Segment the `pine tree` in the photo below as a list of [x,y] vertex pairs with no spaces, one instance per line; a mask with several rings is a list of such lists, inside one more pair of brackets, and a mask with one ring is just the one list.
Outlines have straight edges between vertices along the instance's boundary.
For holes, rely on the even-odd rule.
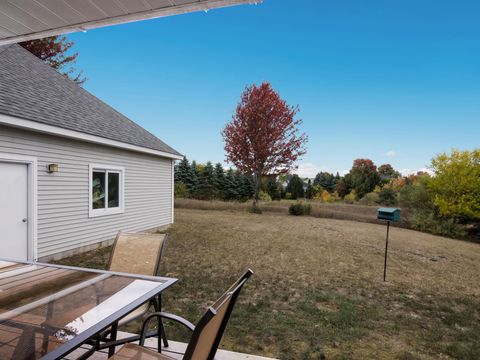
[[226,176],[225,177],[225,184],[224,189],[225,199],[228,200],[234,200],[238,199],[239,196],[235,173],[233,169],[231,167],[227,172]]
[[279,200],[281,197],[281,193],[279,189],[279,184],[273,180],[271,180],[267,183],[266,188],[266,190],[267,192],[273,200]]
[[304,184],[303,182],[299,177],[297,174],[293,175],[288,184],[286,189],[287,193],[290,193],[293,200],[294,199],[303,198],[304,196]]
[[237,192],[237,200],[242,201],[246,201],[252,198],[255,192],[255,185],[254,180],[252,176],[248,176],[237,171],[235,175],[235,180]]
[[320,172],[315,177],[313,185],[318,185],[322,187],[324,189],[331,193],[335,191],[335,188],[339,178],[337,179],[333,174],[326,172]]
[[196,162],[195,160],[191,162],[190,169],[190,185],[191,183],[190,192],[190,196],[195,197],[198,189],[199,179],[199,173]]
[[191,170],[190,165],[188,160],[185,156],[180,162],[180,163],[175,166],[175,176],[174,178],[175,182],[181,182],[186,185],[187,185],[188,188],[188,185],[191,180]]
[[308,199],[312,199],[313,195],[313,188],[311,180],[309,178],[307,188],[305,192],[305,197]]
[[217,198],[224,199],[225,197],[225,176],[223,167],[220,162],[215,165],[214,174],[214,184],[215,194]]
[[247,199],[252,199],[255,194],[255,180],[253,176],[243,175],[243,179],[244,195],[245,195]]
[[200,173],[197,191],[197,198],[205,200],[210,200],[215,197],[214,178],[214,169],[211,162],[207,162],[207,163],[203,169]]

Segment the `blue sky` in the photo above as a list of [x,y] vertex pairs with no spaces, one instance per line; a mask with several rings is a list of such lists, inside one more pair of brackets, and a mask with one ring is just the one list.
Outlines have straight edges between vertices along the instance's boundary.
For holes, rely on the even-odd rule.
[[220,131],[230,119],[243,89],[248,84],[269,81],[290,104],[299,105],[304,123],[301,129],[309,135],[308,152],[299,163],[301,175],[312,176],[317,170],[342,171],[350,168],[354,158],[367,157],[380,164],[389,162],[399,170],[424,168],[435,154],[455,148],[472,149],[480,146],[480,1],[417,0],[267,0],[262,4],[235,7],[110,27],[70,35],[79,54],[77,65],[89,79],[85,88],[189,157],[200,162],[225,160]]

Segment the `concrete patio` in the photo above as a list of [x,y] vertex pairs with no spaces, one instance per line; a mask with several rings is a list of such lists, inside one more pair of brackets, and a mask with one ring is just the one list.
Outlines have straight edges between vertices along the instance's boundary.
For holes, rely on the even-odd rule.
[[[276,360],[276,359],[241,353],[218,349],[215,360]],[[187,344],[169,340],[169,347],[162,350],[163,353],[175,359],[181,360],[186,348]],[[108,358],[107,349],[94,354],[90,359],[95,360],[105,360]],[[146,340],[145,346],[156,351],[157,345],[157,339],[151,338]],[[84,352],[84,349],[80,348],[69,355],[66,359],[70,360],[74,360]],[[133,335],[125,332],[119,332],[118,337],[119,339],[131,336]]]

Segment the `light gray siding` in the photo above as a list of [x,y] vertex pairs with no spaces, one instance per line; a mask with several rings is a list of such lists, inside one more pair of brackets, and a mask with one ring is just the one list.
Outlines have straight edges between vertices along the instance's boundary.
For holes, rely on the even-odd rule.
[[[135,152],[32,132],[8,127],[0,126],[0,153],[5,153],[37,157],[38,163],[38,227],[37,243],[39,258],[88,246],[113,239],[119,230],[140,231],[167,225],[173,222],[172,195],[173,190],[172,173],[172,160]],[[125,167],[125,213],[89,218],[89,167],[91,163]],[[46,166],[51,163],[59,164],[59,173],[48,174]]]

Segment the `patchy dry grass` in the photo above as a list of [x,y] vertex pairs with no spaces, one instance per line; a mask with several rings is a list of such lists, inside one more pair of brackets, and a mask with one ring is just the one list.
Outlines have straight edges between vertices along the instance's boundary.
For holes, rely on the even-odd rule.
[[[480,352],[480,245],[430,235],[399,228],[392,229],[389,256],[388,283],[382,283],[385,226],[311,217],[292,217],[279,212],[256,215],[235,211],[214,211],[179,209],[176,213],[176,223],[170,231],[172,238],[166,250],[162,271],[164,275],[177,277],[181,280],[163,297],[166,310],[182,315],[195,322],[210,303],[248,266],[256,272],[244,290],[225,335],[222,346],[230,349],[286,359],[367,359],[477,359]],[[106,257],[104,251],[66,260],[71,264],[104,267]],[[187,335],[169,326],[168,331],[171,337],[185,340]]]

